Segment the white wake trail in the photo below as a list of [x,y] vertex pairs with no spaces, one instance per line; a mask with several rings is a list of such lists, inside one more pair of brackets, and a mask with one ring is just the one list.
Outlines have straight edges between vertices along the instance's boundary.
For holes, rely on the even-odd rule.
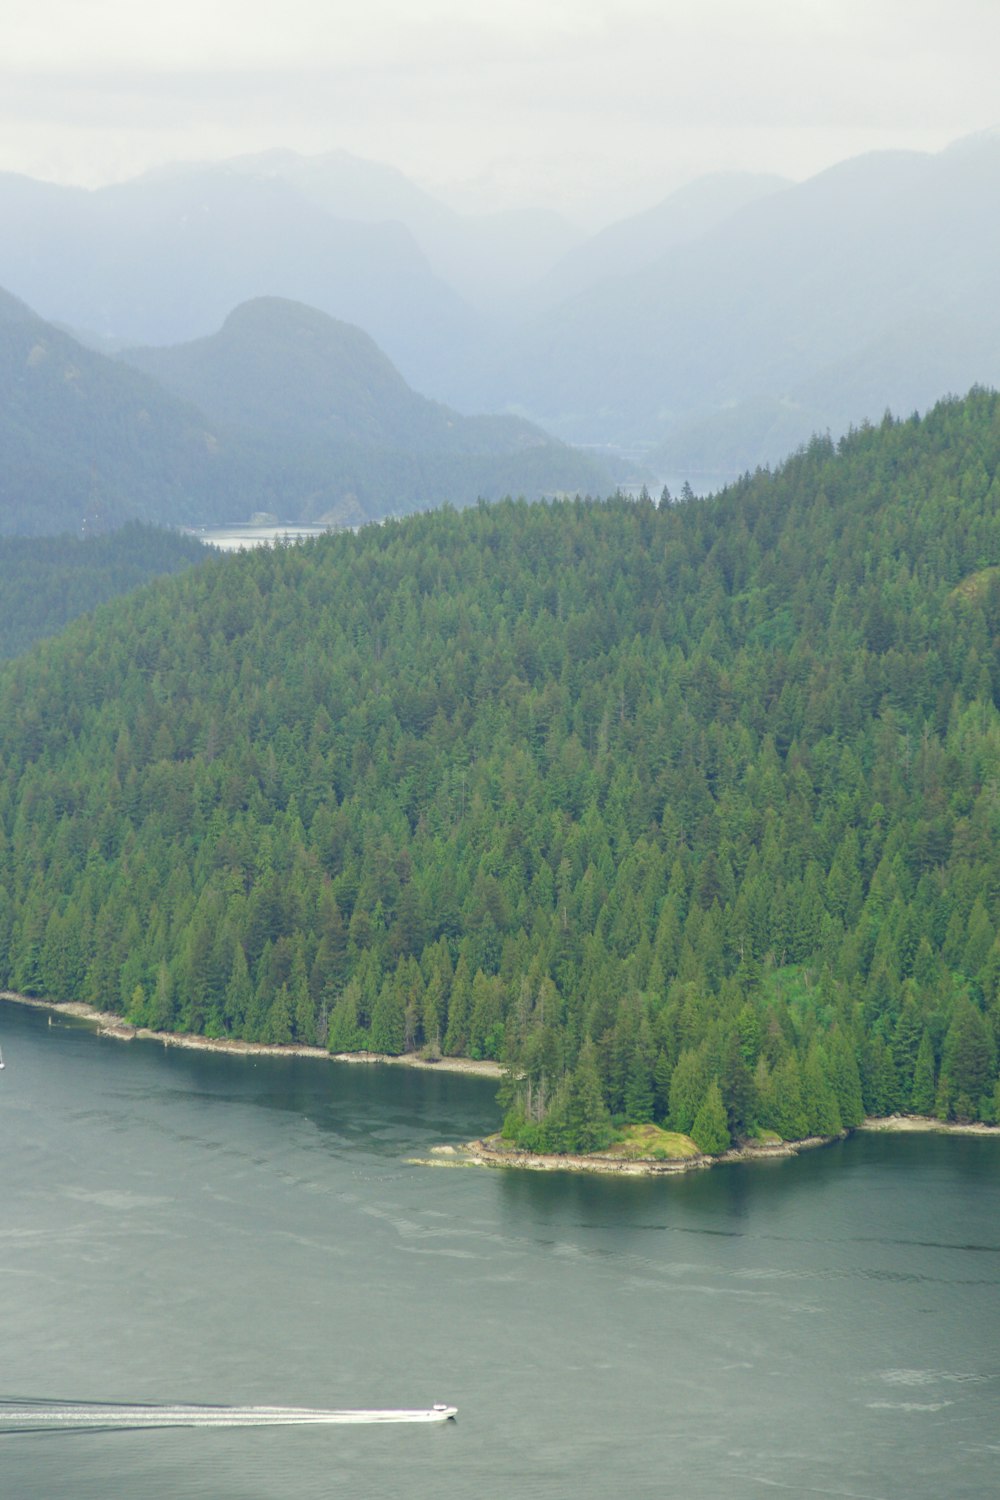
[[443,1405],[422,1409],[321,1410],[305,1408],[253,1406],[241,1407],[219,1407],[180,1404],[130,1405],[124,1403],[100,1404],[39,1400],[26,1402],[0,1401],[0,1432],[104,1429],[132,1430],[177,1427],[223,1428],[303,1425],[385,1424],[443,1422],[456,1416],[456,1408]]

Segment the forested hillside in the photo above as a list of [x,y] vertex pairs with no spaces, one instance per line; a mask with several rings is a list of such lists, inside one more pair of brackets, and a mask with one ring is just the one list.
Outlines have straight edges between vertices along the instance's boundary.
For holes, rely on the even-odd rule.
[[0,539],[0,657],[13,657],[44,636],[53,636],[79,615],[160,575],[176,572],[209,559],[204,544],[193,538],[133,522],[106,534],[84,538],[69,536]]
[[508,1130],[532,1146],[596,1145],[612,1117],[663,1120],[713,1149],[760,1128],[799,1138],[895,1108],[983,1120],[996,1117],[1000,968],[1000,397],[980,390],[915,419],[815,442],[775,473],[757,472],[712,500],[658,508],[645,500],[480,506],[210,563],[115,602],[9,666],[0,677],[0,816],[3,828],[0,981],[25,993],[82,998],[156,1027],[394,1052],[417,1047],[510,1061]]

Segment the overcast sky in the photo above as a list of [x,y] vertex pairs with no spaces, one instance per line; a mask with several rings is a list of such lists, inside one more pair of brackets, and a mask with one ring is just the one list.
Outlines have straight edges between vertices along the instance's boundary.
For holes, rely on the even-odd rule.
[[685,180],[714,169],[745,168],[802,178],[846,157],[877,148],[939,149],[955,138],[1000,124],[1000,0],[489,0],[358,0],[175,0],[158,7],[131,0],[4,0],[0,12],[0,168],[89,187],[174,160],[212,160],[280,145],[311,154],[338,148],[397,166],[419,182],[470,208],[548,202],[592,225],[654,202]]

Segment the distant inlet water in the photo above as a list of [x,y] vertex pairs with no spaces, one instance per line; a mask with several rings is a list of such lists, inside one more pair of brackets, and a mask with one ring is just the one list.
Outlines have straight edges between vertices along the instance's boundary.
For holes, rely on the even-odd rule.
[[228,525],[183,528],[185,533],[208,545],[227,551],[237,551],[277,545],[303,540],[343,528],[303,523],[275,524],[234,524]]

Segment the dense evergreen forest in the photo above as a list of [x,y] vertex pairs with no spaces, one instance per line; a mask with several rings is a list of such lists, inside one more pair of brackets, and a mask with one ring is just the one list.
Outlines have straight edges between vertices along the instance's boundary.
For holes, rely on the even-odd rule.
[[66,624],[85,612],[160,575],[175,572],[206,560],[209,554],[197,539],[134,522],[106,534],[84,538],[67,535],[37,538],[0,538],[0,658],[14,657],[38,639],[57,634]]
[[25,993],[84,999],[153,1027],[396,1053],[415,1048],[508,1061],[507,1132],[535,1148],[595,1147],[622,1121],[661,1120],[713,1151],[762,1129],[790,1138],[834,1131],[890,1109],[995,1120],[1000,983],[1000,397],[978,390],[927,415],[814,442],[775,472],[758,471],[709,501],[512,503],[431,514],[286,548],[221,559],[118,600],[8,666],[0,677],[0,981]]

